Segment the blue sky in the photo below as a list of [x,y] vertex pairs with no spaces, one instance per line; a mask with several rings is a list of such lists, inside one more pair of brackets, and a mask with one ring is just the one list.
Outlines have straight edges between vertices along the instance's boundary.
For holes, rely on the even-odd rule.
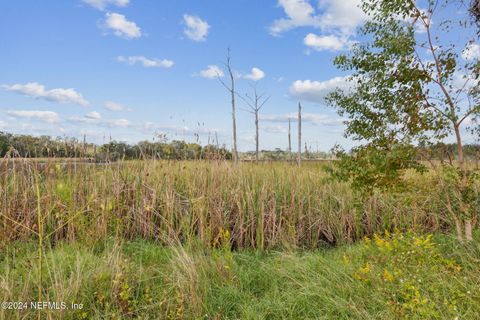
[[[228,93],[216,78],[225,58],[227,46],[231,48],[233,68],[236,74],[239,94],[250,93],[252,84],[271,98],[262,110],[261,133],[261,149],[287,148],[287,119],[295,113],[298,101],[302,101],[305,113],[304,136],[309,147],[326,151],[338,143],[348,148],[353,144],[342,136],[343,126],[334,110],[323,105],[322,97],[335,86],[344,86],[343,74],[332,65],[332,59],[356,39],[355,30],[366,18],[356,6],[360,1],[254,0],[174,0],[155,1],[141,0],[70,0],[58,1],[17,0],[0,2],[0,86],[0,129],[12,132],[41,135],[86,137],[90,141],[101,143],[110,137],[131,143],[152,138],[158,133],[166,133],[170,139],[198,140],[193,134],[198,133],[200,142],[205,143],[217,133],[220,143],[231,144],[231,119]],[[238,99],[238,122],[239,146],[242,151],[254,149],[254,122],[244,103]],[[296,123],[291,128],[296,132]]]

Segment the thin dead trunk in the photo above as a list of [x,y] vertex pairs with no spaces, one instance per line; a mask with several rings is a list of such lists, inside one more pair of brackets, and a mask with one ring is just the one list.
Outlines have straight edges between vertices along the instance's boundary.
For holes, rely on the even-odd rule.
[[255,119],[256,133],[255,137],[256,147],[256,161],[258,164],[259,158],[259,121],[258,110],[259,109],[255,110]]
[[249,112],[253,114],[255,118],[255,143],[256,147],[255,148],[256,152],[255,153],[255,159],[257,164],[260,158],[259,143],[259,112],[263,107],[270,97],[264,97],[264,94],[258,94],[257,88],[256,84],[252,85],[253,91],[253,96],[249,96],[247,93],[244,97],[240,95],[238,96],[249,106],[250,110]]
[[232,115],[233,137],[233,159],[235,164],[239,163],[238,162],[237,141],[236,115],[235,96],[235,83],[233,73],[230,66],[230,57],[228,57],[228,70],[230,75],[231,83],[231,92],[230,90],[231,95]]
[[231,59],[230,50],[228,47],[226,60],[225,65],[226,69],[227,69],[230,80],[230,85],[227,85],[221,78],[223,75],[218,74],[217,77],[221,84],[227,89],[231,96],[232,119],[233,135],[233,146],[232,155],[233,161],[236,165],[238,162],[237,139],[236,117],[235,90],[235,80],[232,68],[231,67]]
[[301,125],[302,127],[302,116],[301,111],[302,107],[300,102],[298,105],[298,148],[297,163],[300,167],[301,163],[301,156],[302,152],[301,149],[302,145],[301,142],[302,130]]

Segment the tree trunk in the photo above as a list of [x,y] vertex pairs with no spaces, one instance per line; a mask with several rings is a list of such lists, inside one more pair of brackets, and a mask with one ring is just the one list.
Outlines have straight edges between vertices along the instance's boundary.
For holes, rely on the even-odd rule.
[[256,134],[255,138],[256,144],[256,161],[258,164],[259,160],[259,123],[258,108],[255,112],[255,118]]
[[457,147],[458,159],[460,166],[460,167],[464,172],[465,170],[465,161],[464,157],[462,140],[459,126],[458,124],[454,124],[454,128],[456,140]]
[[[468,182],[466,161],[465,160],[463,151],[463,147],[459,125],[457,124],[454,125],[456,141],[457,145],[458,159],[461,171],[462,171],[462,176],[460,182],[461,184],[460,189],[468,188]],[[472,218],[471,217],[467,218],[463,218],[464,234],[464,240],[468,242],[473,241],[472,232]],[[463,208],[468,208],[468,206],[462,205],[459,207],[462,208],[461,211],[467,211],[465,212],[460,212],[465,216],[471,214],[468,210]],[[458,232],[458,225],[457,227],[457,234]],[[460,200],[462,202],[464,201]]]
[[301,146],[302,148],[301,142],[302,128],[301,130],[302,120],[301,110],[302,108],[300,102],[298,105],[298,149],[297,162],[300,167],[301,163],[301,153],[302,155]]
[[470,219],[465,219],[465,240],[467,241],[471,241],[473,240],[472,233],[472,220]]
[[235,80],[231,66],[231,61],[230,50],[228,47],[227,53],[226,66],[230,79],[231,84],[229,88],[225,83],[220,80],[223,85],[227,88],[231,95],[232,118],[233,136],[233,152],[232,157],[235,164],[239,163],[238,162],[237,139],[236,116],[235,93],[236,95],[235,88]]
[[463,233],[462,223],[460,219],[458,217],[454,217],[454,220],[456,229],[457,237],[458,241],[462,242],[464,240]]

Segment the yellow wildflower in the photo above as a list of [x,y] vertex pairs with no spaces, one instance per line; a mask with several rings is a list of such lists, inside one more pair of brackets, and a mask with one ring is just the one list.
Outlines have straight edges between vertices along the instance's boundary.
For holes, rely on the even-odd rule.
[[383,277],[384,281],[389,282],[393,282],[394,280],[394,276],[389,271],[385,269],[383,275]]

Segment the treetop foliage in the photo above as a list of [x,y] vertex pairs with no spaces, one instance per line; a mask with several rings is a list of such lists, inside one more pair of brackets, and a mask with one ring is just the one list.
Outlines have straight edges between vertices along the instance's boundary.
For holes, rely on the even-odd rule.
[[[464,157],[461,126],[468,122],[472,131],[478,130],[480,124],[476,121],[480,114],[480,96],[478,71],[480,67],[478,57],[466,57],[465,53],[476,40],[469,31],[473,25],[468,16],[459,22],[435,14],[440,7],[445,8],[451,1],[425,1],[427,9],[419,8],[419,2],[399,0],[364,0],[361,7],[370,18],[360,30],[361,35],[367,40],[353,45],[349,54],[338,55],[333,63],[340,69],[350,73],[351,90],[335,90],[326,99],[328,104],[335,107],[340,115],[346,118],[346,136],[361,142],[362,146],[355,148],[351,156],[339,151],[338,156],[344,161],[338,166],[339,172],[345,174],[359,186],[392,186],[398,179],[398,173],[389,172],[411,168],[420,169],[412,145],[435,145],[454,134],[456,140],[458,160],[463,163]],[[465,30],[464,35],[458,35],[458,29],[451,29],[452,24]]]

